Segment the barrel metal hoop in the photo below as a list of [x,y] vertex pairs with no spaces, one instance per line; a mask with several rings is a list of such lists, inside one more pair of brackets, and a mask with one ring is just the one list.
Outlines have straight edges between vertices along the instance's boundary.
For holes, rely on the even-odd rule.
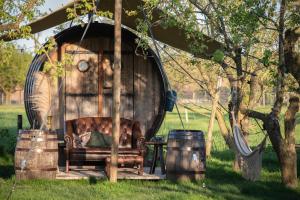
[[177,135],[169,135],[168,139],[181,140],[203,140],[204,136],[200,136],[184,135],[179,136]]
[[[58,152],[58,149],[39,149],[39,152]],[[32,149],[28,148],[16,148],[16,151],[29,151]]]
[[[21,130],[21,133],[19,133],[20,135],[25,134],[32,134],[33,132],[29,130],[27,132],[26,130],[24,131]],[[43,135],[57,135],[57,133],[55,132],[43,132]]]
[[[37,141],[40,142],[54,141],[60,141],[56,138],[47,138],[49,139],[44,139]],[[27,141],[31,141],[33,139],[31,138],[20,138],[19,140]]]
[[205,148],[203,147],[167,147],[168,150],[172,150],[183,151],[197,151],[202,150]]

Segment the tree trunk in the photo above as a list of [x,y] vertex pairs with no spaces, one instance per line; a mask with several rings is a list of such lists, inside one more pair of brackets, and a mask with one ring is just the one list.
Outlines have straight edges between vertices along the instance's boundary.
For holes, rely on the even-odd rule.
[[4,104],[11,104],[11,93],[9,92],[5,92],[4,94],[5,98],[4,96],[5,100],[4,98]]
[[120,100],[121,78],[121,24],[122,4],[122,0],[115,0],[115,28],[114,32],[115,36],[114,53],[114,63],[113,86],[113,110],[112,117],[113,115],[112,122],[112,139],[111,156],[110,177],[109,177],[111,182],[117,182],[118,159],[119,134],[120,132]]
[[214,122],[217,108],[218,108],[219,94],[218,90],[217,92],[212,99],[212,108],[209,123],[207,135],[206,148],[206,156],[210,158],[211,152],[213,137],[212,138]]
[[294,188],[297,187],[297,156],[295,146],[295,134],[296,118],[296,114],[299,110],[299,98],[297,97],[290,98],[290,103],[288,108],[285,114],[285,138],[283,138],[280,131],[280,127],[278,119],[278,115],[277,110],[273,110],[267,117],[264,121],[264,126],[268,134],[274,150],[275,150],[277,156],[280,163],[281,174],[282,182],[285,186]]
[[296,188],[298,184],[297,175],[297,156],[295,147],[295,143],[293,144],[291,144],[285,143],[282,148],[281,159],[281,173],[282,183],[286,186],[292,188]]
[[284,124],[285,126],[285,138],[282,149],[281,160],[281,164],[282,182],[288,187],[297,187],[297,155],[295,147],[295,134],[296,118],[296,114],[299,110],[299,98],[297,97],[291,97],[289,101],[289,106],[285,114]]
[[223,113],[218,109],[216,109],[216,117],[219,127],[221,134],[227,145],[230,149],[234,149],[235,147],[232,135],[231,135],[230,131],[226,125],[223,115]]

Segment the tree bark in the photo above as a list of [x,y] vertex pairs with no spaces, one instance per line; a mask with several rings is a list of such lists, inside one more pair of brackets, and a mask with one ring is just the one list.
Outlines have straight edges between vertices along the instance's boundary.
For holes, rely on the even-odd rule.
[[[242,109],[243,113],[250,117],[255,118],[262,120],[264,124],[264,128],[268,134],[274,150],[280,163],[281,175],[282,182],[285,186],[294,188],[297,187],[298,182],[297,177],[297,156],[295,146],[295,133],[296,119],[296,115],[299,110],[299,97],[291,97],[289,101],[289,106],[285,114],[285,118],[284,122],[285,128],[285,137],[283,138],[280,128],[279,117],[279,112],[275,109],[268,115],[263,114],[255,111],[245,110],[247,109]],[[280,104],[280,100],[277,98],[277,104]]]
[[122,4],[122,0],[115,0],[115,28],[114,33],[115,37],[114,52],[114,64],[113,87],[113,110],[112,117],[113,115],[112,124],[112,138],[113,140],[111,150],[111,158],[110,177],[109,177],[111,182],[117,182],[118,159],[119,134],[120,132],[120,100],[121,78],[121,24]]
[[[300,27],[298,27],[294,29],[288,29],[285,33],[285,42],[284,47],[285,65],[288,72],[291,73],[298,83],[300,86],[300,53],[298,49],[296,48],[297,40],[299,43],[300,37]],[[300,88],[298,88],[298,93],[300,93]]]
[[234,149],[235,147],[232,135],[230,132],[229,128],[227,127],[224,119],[223,114],[219,109],[216,109],[216,117],[219,127],[221,134],[227,145],[230,149]]
[[285,126],[285,139],[283,145],[283,149],[281,158],[282,162],[281,168],[282,167],[281,173],[282,171],[282,182],[287,186],[292,188],[297,187],[298,182],[297,179],[297,155],[295,147],[295,133],[296,119],[296,115],[299,110],[299,98],[294,96],[290,98],[288,108],[285,114],[284,124]]

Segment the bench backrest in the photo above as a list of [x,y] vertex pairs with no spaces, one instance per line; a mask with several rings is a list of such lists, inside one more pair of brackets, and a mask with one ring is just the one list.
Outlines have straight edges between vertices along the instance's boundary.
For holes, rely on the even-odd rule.
[[[112,134],[112,118],[110,117],[84,117],[86,118],[82,118],[70,120],[66,121],[67,134],[73,138],[73,134],[77,134],[79,136],[88,132],[92,132],[96,131],[111,136]],[[134,136],[138,134],[138,135],[141,134],[141,129],[140,131],[139,123],[128,119],[121,118],[120,123],[120,133],[119,148],[131,148],[135,145],[133,139]]]

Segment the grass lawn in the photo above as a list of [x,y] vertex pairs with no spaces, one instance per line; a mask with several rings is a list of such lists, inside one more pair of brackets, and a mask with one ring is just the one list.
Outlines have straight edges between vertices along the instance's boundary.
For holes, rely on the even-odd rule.
[[[219,132],[216,124],[212,135],[214,135],[213,152],[212,157],[208,159],[206,177],[203,181],[195,182],[191,182],[173,183],[166,180],[162,181],[134,181],[124,180],[120,181],[116,184],[112,184],[106,180],[96,181],[92,180],[66,181],[57,180],[53,181],[41,180],[17,182],[16,187],[12,194],[11,199],[34,199],[38,200],[45,199],[70,199],[74,200],[81,199],[152,199],[207,199],[250,200],[259,199],[264,200],[285,199],[289,200],[300,199],[300,182],[298,178],[299,186],[296,190],[288,189],[281,185],[280,180],[280,171],[278,166],[278,162],[269,141],[263,157],[263,167],[261,180],[256,182],[250,182],[243,179],[240,174],[233,171],[232,168],[233,153],[227,149],[223,140]],[[17,114],[23,114],[24,123],[24,127],[28,126],[23,106],[0,106],[0,200],[5,199],[11,190],[14,180],[13,155],[16,138],[16,134]],[[207,131],[208,121],[208,112],[202,109],[197,109],[197,112],[189,112],[189,122],[185,122],[184,110],[181,109],[185,123],[186,129],[198,129]],[[182,128],[176,113],[168,113],[158,134],[166,136],[170,129]],[[251,145],[255,145],[262,140],[263,134],[259,133],[257,127],[253,126],[251,132],[250,141]],[[297,126],[297,143],[300,143],[300,125]],[[298,158],[298,166],[300,166],[300,162]],[[300,123],[298,115],[298,125]],[[300,174],[299,168],[297,173]],[[300,153],[298,149],[298,157]]]

